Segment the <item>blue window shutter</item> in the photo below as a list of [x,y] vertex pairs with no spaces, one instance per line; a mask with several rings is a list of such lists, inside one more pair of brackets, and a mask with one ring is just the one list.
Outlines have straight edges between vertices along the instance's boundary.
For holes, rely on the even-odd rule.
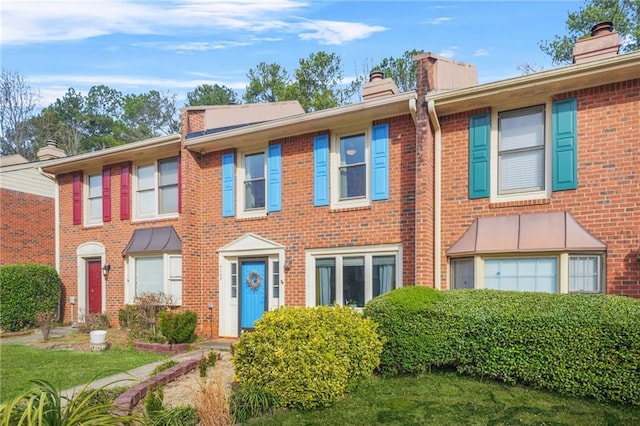
[[282,190],[281,167],[282,163],[281,156],[281,145],[279,144],[269,146],[268,151],[268,192],[267,196],[268,200],[268,211],[271,212],[280,211],[282,202]]
[[325,206],[329,204],[329,135],[319,135],[314,138],[314,206]]
[[388,123],[378,124],[372,127],[372,156],[371,174],[372,200],[383,200],[388,199],[389,195],[389,127]]
[[235,216],[235,168],[234,153],[230,153],[222,155],[222,213],[223,217]]
[[490,193],[490,114],[485,114],[470,117],[469,136],[469,198],[473,199],[489,197]]
[[553,167],[553,191],[559,191],[577,188],[577,103],[575,98],[553,102],[552,112],[553,140],[552,149]]

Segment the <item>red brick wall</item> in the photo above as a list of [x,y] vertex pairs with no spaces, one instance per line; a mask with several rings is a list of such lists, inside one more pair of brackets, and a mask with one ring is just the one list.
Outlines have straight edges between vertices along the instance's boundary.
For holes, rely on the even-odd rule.
[[[70,296],[78,297],[77,270],[77,257],[76,250],[82,243],[93,242],[102,244],[105,248],[106,263],[111,265],[106,284],[106,312],[110,318],[112,326],[117,326],[118,309],[124,306],[125,266],[122,252],[129,241],[135,229],[173,225],[180,236],[181,230],[181,223],[179,219],[158,220],[135,222],[131,220],[120,220],[120,182],[121,168],[118,163],[111,166],[111,221],[98,226],[73,225],[72,174],[66,174],[58,176],[60,188],[60,276],[63,284],[62,305],[63,321],[70,321],[71,306],[68,301]],[[78,304],[74,308],[73,319],[77,320],[76,311]]]
[[372,202],[372,207],[333,211],[328,207],[313,207],[313,137],[317,134],[309,134],[272,141],[282,145],[282,210],[257,219],[222,218],[221,205],[221,156],[227,151],[208,154],[183,153],[183,167],[192,171],[186,173],[188,181],[184,181],[183,200],[185,208],[183,215],[183,287],[194,288],[193,299],[188,299],[201,313],[210,299],[214,301],[213,324],[203,323],[204,332],[208,333],[211,326],[216,334],[218,328],[219,286],[218,249],[247,233],[252,233],[284,245],[286,256],[292,256],[292,266],[285,273],[285,304],[289,306],[305,306],[305,249],[399,243],[403,248],[403,284],[414,284],[414,238],[415,128],[410,114],[381,121],[390,124],[390,187],[388,200]]
[[53,198],[5,189],[0,189],[0,265],[19,263],[39,263],[54,266],[55,262],[55,206]]
[[640,245],[640,80],[605,85],[575,92],[558,94],[555,99],[576,97],[578,102],[578,189],[554,192],[549,199],[534,202],[490,204],[489,199],[468,200],[468,117],[483,111],[471,111],[441,118],[443,141],[442,184],[442,267],[441,284],[446,287],[446,250],[457,241],[474,219],[480,217],[533,213],[568,211],[591,233],[607,245],[606,279],[606,292],[640,297],[640,263],[637,255]]

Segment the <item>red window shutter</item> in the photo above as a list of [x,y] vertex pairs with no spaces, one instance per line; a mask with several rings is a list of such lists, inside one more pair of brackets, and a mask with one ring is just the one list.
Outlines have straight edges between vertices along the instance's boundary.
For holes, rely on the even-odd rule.
[[130,219],[131,201],[131,163],[126,163],[121,166],[120,181],[120,220],[126,220]]
[[181,154],[178,157],[177,171],[178,173],[178,213],[182,213],[182,183]]
[[73,200],[73,225],[80,225],[82,222],[82,176],[83,178],[82,172],[78,172],[73,174],[72,178]]
[[111,222],[111,170],[109,166],[103,168],[102,175],[102,208],[103,222]]

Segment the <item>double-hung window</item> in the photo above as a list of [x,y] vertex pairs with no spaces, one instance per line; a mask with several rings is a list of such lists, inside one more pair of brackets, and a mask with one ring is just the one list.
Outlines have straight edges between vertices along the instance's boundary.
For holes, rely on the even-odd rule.
[[89,174],[86,179],[87,190],[86,209],[86,224],[97,224],[102,223],[103,213],[103,193],[102,180],[103,178],[101,173]]
[[339,194],[340,192],[339,201],[358,199],[366,199],[367,195],[367,152],[366,135],[363,133],[338,138],[339,139]]
[[499,130],[498,153],[498,195],[538,191],[545,190],[545,106],[534,107],[498,113]]
[[384,247],[335,250],[319,250],[307,254],[308,305],[317,306],[338,304],[359,307],[363,307],[365,303],[373,298],[390,291],[400,286],[399,247],[390,247]]
[[149,218],[175,215],[178,213],[179,189],[179,172],[178,170],[179,164],[177,156],[172,158],[163,159],[153,163],[138,166],[136,172],[136,208],[137,218]]
[[266,156],[264,152],[258,152],[249,154],[243,156],[244,162],[244,173],[243,192],[242,196],[243,202],[243,209],[245,212],[258,211],[265,211],[266,177],[265,171],[266,169]]
[[135,257],[133,256],[129,258],[129,266],[132,279],[128,280],[130,283],[128,303],[135,303],[135,298],[148,294],[152,294],[156,296],[164,298],[173,305],[177,306],[182,304],[182,259],[181,255],[171,254],[160,254],[156,255]]

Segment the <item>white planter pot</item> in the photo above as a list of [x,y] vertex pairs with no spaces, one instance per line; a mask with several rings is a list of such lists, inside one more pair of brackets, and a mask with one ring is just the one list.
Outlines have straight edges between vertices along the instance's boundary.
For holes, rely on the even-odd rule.
[[99,345],[104,344],[106,343],[107,331],[105,330],[95,330],[90,332],[90,344],[95,345]]

